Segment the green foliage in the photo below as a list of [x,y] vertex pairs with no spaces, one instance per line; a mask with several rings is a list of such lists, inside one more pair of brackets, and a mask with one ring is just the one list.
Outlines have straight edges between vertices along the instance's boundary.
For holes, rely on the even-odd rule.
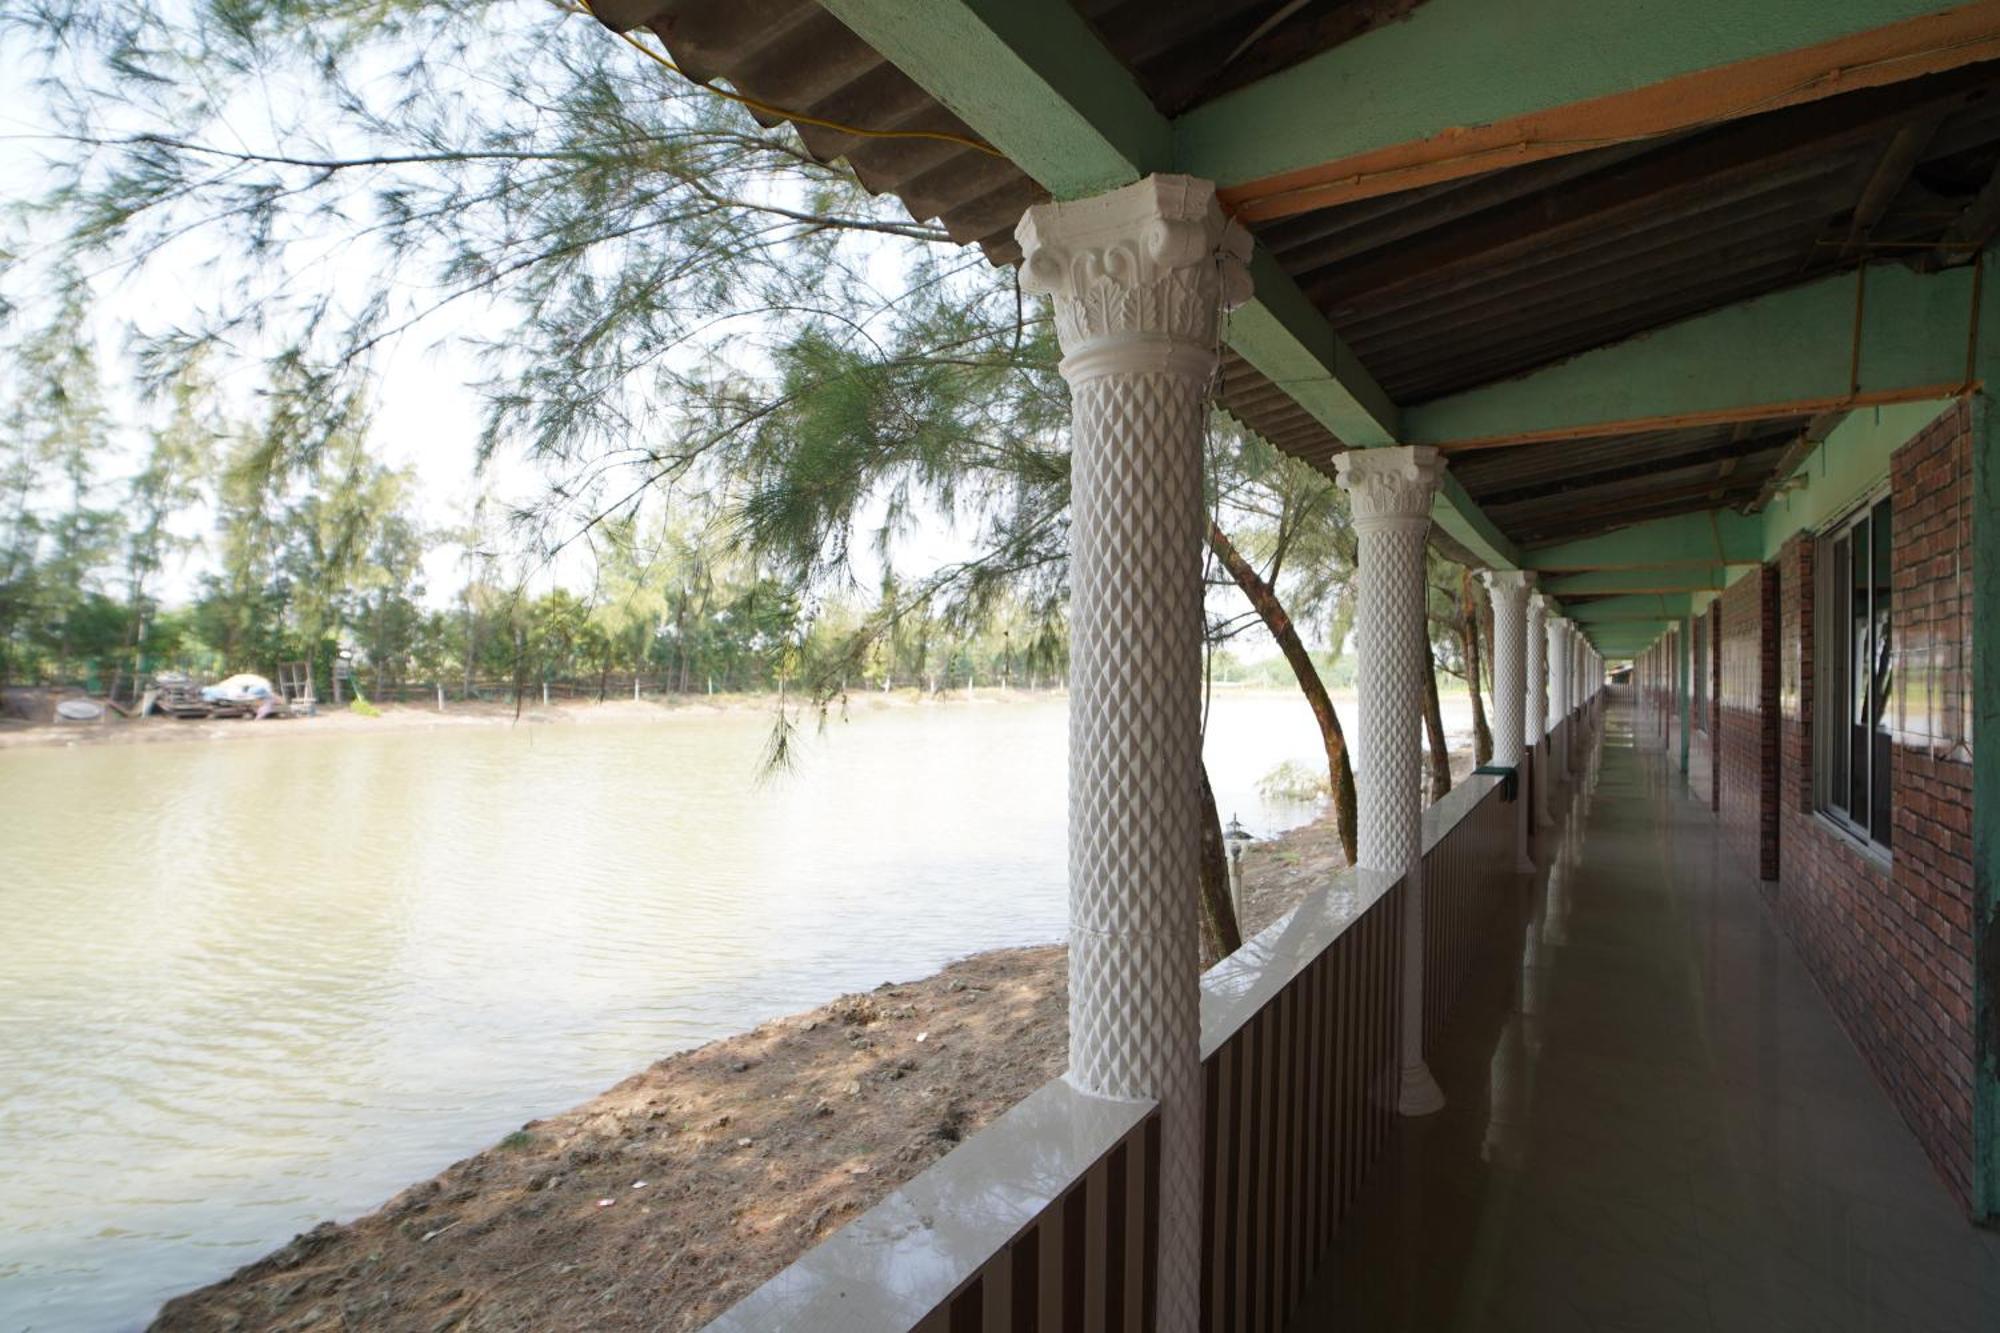
[[1257,788],[1263,799],[1269,802],[1307,803],[1324,801],[1330,798],[1330,776],[1324,765],[1306,765],[1287,759],[1276,766],[1258,780]]

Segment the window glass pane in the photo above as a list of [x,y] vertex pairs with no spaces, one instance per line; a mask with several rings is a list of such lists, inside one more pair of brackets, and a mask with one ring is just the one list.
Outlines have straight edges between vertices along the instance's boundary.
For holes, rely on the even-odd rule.
[[1892,808],[1891,804],[1892,742],[1887,704],[1893,687],[1892,590],[1890,503],[1887,497],[1875,505],[1870,519],[1871,573],[1871,646],[1873,661],[1868,717],[1871,729],[1870,831],[1874,839],[1886,847],[1891,843]]
[[1849,771],[1847,670],[1849,626],[1846,603],[1849,580],[1849,542],[1844,534],[1832,543],[1823,620],[1827,633],[1818,650],[1824,652],[1826,678],[1822,698],[1826,716],[1820,734],[1824,742],[1827,762],[1823,800],[1828,807],[1846,809]]
[[1870,623],[1869,599],[1871,572],[1868,525],[1865,520],[1851,530],[1851,575],[1849,591],[1850,626],[1848,644],[1848,727],[1846,740],[1850,748],[1849,796],[1845,804],[1850,816],[1865,827],[1869,810],[1869,764],[1871,733],[1868,699],[1871,678]]

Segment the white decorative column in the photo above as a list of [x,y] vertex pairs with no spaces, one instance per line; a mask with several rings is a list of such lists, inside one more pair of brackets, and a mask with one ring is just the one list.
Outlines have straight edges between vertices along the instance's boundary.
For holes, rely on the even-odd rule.
[[1112,1098],[1157,1100],[1161,1108],[1158,1328],[1193,1333],[1199,1316],[1202,1108],[1199,1055],[1199,972],[1195,885],[1199,882],[1200,670],[1203,627],[1203,468],[1208,386],[1217,363],[1219,314],[1250,296],[1248,232],[1222,214],[1208,181],[1160,174],[1090,199],[1032,207],[1015,230],[1024,252],[1022,289],[1052,296],[1065,378],[1073,392],[1069,729],[1070,1082],[1084,1092]]
[[1547,743],[1548,720],[1547,697],[1548,678],[1546,616],[1550,599],[1536,591],[1529,598],[1526,631],[1527,668],[1525,690],[1526,703],[1525,744],[1534,756],[1534,820],[1537,827],[1552,826],[1547,791],[1550,781],[1550,748]]
[[[1570,713],[1569,687],[1571,652],[1569,622],[1565,617],[1555,616],[1547,620],[1548,658],[1551,671],[1550,690],[1551,726],[1568,720]],[[1565,782],[1571,777],[1567,743],[1551,745],[1556,775]]]
[[1431,667],[1427,644],[1425,558],[1432,499],[1444,467],[1435,447],[1405,446],[1346,451],[1335,458],[1340,484],[1349,492],[1358,548],[1355,622],[1358,717],[1357,863],[1361,868],[1405,876],[1402,953],[1403,985],[1399,1113],[1412,1116],[1434,1113],[1445,1100],[1423,1056],[1423,926],[1421,757],[1424,675]]
[[[1522,768],[1525,754],[1526,680],[1526,606],[1533,575],[1519,570],[1491,570],[1484,572],[1493,608],[1494,765]],[[1526,802],[1517,799],[1516,870],[1531,874],[1535,868],[1527,843]]]

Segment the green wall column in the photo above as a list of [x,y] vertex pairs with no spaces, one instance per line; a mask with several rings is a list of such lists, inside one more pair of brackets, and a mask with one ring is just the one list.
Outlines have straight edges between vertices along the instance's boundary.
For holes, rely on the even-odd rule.
[[1692,719],[1693,628],[1691,617],[1682,617],[1677,626],[1678,651],[1676,660],[1679,726],[1678,760],[1680,772],[1685,776],[1690,770],[1690,735]]
[[1972,852],[1974,894],[1973,999],[1975,1038],[1973,1204],[1975,1216],[1990,1222],[2000,1218],[2000,451],[2000,409],[1989,392],[1978,393],[1972,400],[1972,483],[1973,487],[1971,661],[1973,801]]

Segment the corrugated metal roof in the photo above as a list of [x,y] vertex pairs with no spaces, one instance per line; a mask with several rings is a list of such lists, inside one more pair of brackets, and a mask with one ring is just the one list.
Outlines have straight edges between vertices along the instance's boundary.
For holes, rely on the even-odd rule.
[[[2000,161],[2000,67],[1984,65],[1781,110],[1644,146],[1621,145],[1263,224],[1257,232],[1394,399],[1412,404],[1487,383],[1717,307],[1888,255],[1906,258],[1937,242]],[[1881,189],[1880,212],[1860,244],[1849,245],[1851,225],[1870,189]],[[1913,138],[1921,141],[1908,162],[1896,160]]]
[[[616,26],[649,26],[678,64],[697,80],[722,79],[747,96],[816,117],[872,129],[925,129],[973,136],[972,130],[812,0],[737,0],[730,4],[658,0],[597,0],[596,13]],[[978,243],[995,264],[1015,264],[1021,256],[1012,232],[1023,212],[1048,194],[1012,163],[965,147],[936,141],[865,138],[801,123],[796,128],[808,149],[823,161],[845,159],[867,190],[897,195],[918,222],[938,221],[960,243]],[[1231,354],[1224,358],[1222,403],[1240,422],[1289,452],[1325,467],[1341,446],[1329,431],[1249,365]],[[1103,16],[1121,32],[1138,32],[1143,13],[1129,5]],[[1182,19],[1203,11],[1198,0],[1182,3]]]
[[1801,416],[1762,421],[1695,427],[1466,451],[1451,456],[1451,471],[1492,519],[1522,544],[1572,539],[1642,518],[1690,509],[1737,506],[1756,496],[1787,449],[1806,429],[1810,418]]
[[[1609,147],[1261,224],[1257,233],[1394,399],[1409,404],[1505,378],[1679,319],[1886,255],[1939,264],[1959,257],[1934,248],[1993,177],[2000,154],[2000,62],[1825,99],[1672,137]],[[597,13],[618,26],[648,25],[689,73],[798,112],[873,128],[972,131],[812,0],[596,0]],[[1571,442],[1453,457],[1453,471],[1507,534],[1524,543],[1601,530],[1649,516],[1747,501],[1776,462],[1769,448],[1738,449],[1727,473],[1719,449],[1797,435],[1798,422],[1759,423],[1755,439],[1723,441],[1701,431]],[[1408,11],[1406,0],[1318,0],[1297,9],[1268,0],[1072,0],[1157,104],[1170,111],[1295,61]],[[846,159],[867,189],[897,194],[918,221],[937,221],[961,243],[978,243],[995,263],[1018,262],[1014,222],[1046,193],[1010,163],[962,146],[923,140],[872,139],[800,124],[805,146],[823,160]],[[1261,374],[1231,354],[1223,363],[1221,400],[1234,417],[1287,451],[1328,470],[1341,442]],[[1606,478],[1644,462],[1647,473]]]

